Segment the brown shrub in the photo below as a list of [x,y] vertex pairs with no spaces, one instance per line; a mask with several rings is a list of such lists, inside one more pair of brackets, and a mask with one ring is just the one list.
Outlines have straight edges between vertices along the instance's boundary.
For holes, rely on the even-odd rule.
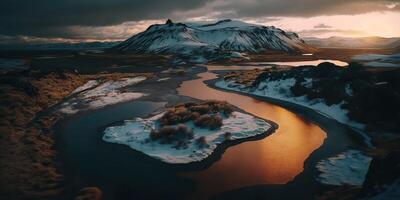
[[[207,114],[211,114],[222,113],[228,116],[233,112],[233,107],[225,101],[210,100],[202,103],[193,103],[191,102],[183,104],[179,104],[172,108],[167,111],[165,115],[159,120],[161,126],[174,125],[187,122],[191,120],[196,120],[202,115]],[[216,126],[211,126],[214,127]]]
[[182,106],[177,106],[179,107],[170,108],[172,109],[168,110],[160,120],[160,123],[162,126],[167,125],[173,125],[181,123],[184,123],[190,120],[191,120],[191,113],[186,107]]
[[223,125],[221,116],[217,115],[213,115],[205,114],[206,115],[202,115],[195,120],[194,123],[196,126],[201,127],[206,127],[212,130],[220,127]]
[[206,136],[201,136],[203,137],[200,137],[196,139],[196,144],[200,147],[207,147],[208,145],[208,143],[205,137]]
[[230,132],[225,132],[224,135],[224,139],[227,140],[231,140],[232,138],[232,133]]
[[201,116],[200,113],[196,112],[192,112],[190,116],[191,121],[192,120],[195,120]]
[[150,139],[155,140],[161,139],[166,142],[170,142],[174,141],[185,140],[193,138],[193,134],[192,130],[185,125],[183,124],[180,124],[176,125],[172,125],[162,126],[158,131],[153,129],[150,133]]
[[194,105],[189,108],[194,112],[197,112],[201,114],[206,114],[211,112],[212,107],[208,106],[210,105],[204,104],[200,104],[198,105]]

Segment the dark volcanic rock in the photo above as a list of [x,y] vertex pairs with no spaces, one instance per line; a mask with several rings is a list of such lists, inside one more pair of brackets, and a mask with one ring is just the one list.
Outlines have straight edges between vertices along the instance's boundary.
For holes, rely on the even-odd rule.
[[88,188],[84,188],[81,190],[80,191],[75,199],[76,200],[99,200],[103,199],[102,196],[102,192],[99,188],[95,187],[86,187]]
[[[365,198],[372,197],[376,195],[386,191],[388,186],[392,184],[400,179],[400,150],[395,150],[397,151],[393,151],[383,158],[374,158],[370,165],[369,170],[366,176],[363,186],[362,191],[360,197]],[[400,194],[396,194],[399,196],[396,196],[400,198]]]
[[8,84],[18,89],[19,90],[24,92],[30,96],[36,96],[38,93],[38,89],[31,84],[27,78],[21,77],[8,76],[4,76],[3,78],[2,76],[0,83],[7,84]]
[[[398,69],[387,71],[370,71],[356,63],[350,63],[348,67],[340,67],[328,62],[324,62],[316,66],[305,66],[293,68],[286,70],[274,70],[263,72],[256,77],[252,85],[253,87],[257,87],[262,81],[272,81],[293,78],[297,79],[295,83],[290,89],[293,96],[301,96],[305,95],[309,100],[318,99],[323,99],[327,106],[343,103],[342,107],[348,110],[348,117],[352,120],[366,124],[368,130],[375,131],[375,130],[396,132],[400,131],[400,106],[397,105],[400,101],[400,70]],[[306,87],[304,79],[311,79],[311,81]]]

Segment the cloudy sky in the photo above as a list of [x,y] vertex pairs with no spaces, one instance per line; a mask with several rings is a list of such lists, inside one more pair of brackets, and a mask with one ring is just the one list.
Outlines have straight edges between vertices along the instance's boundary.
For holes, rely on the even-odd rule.
[[121,40],[145,29],[152,23],[163,23],[168,17],[175,21],[214,21],[228,18],[241,20],[252,23],[267,25],[273,25],[286,30],[298,32],[303,37],[313,37],[346,36],[350,37],[371,36],[400,37],[400,0],[266,0],[149,0],[0,0],[0,42],[25,42],[96,41]]

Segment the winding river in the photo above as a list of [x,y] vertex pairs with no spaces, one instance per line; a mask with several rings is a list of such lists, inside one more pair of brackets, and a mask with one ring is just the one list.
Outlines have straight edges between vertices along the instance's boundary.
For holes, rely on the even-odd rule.
[[199,74],[200,79],[193,80],[184,82],[178,90],[179,94],[184,95],[203,100],[209,99],[224,100],[258,117],[274,121],[279,125],[278,130],[273,134],[261,140],[242,143],[229,148],[225,151],[220,160],[216,162],[209,168],[203,171],[187,173],[182,175],[195,179],[199,183],[196,189],[196,196],[203,194],[213,194],[242,187],[260,184],[284,184],[291,180],[303,170],[304,162],[313,151],[321,146],[324,141],[326,134],[320,127],[313,123],[309,123],[305,119],[281,107],[243,95],[217,90],[209,87],[203,82],[208,80],[217,78],[216,74],[209,71]]
[[[183,82],[177,90],[179,94],[202,100],[209,99],[224,100],[253,115],[276,122],[279,126],[275,133],[260,140],[244,142],[227,148],[219,160],[201,167],[177,167],[165,164],[151,158],[124,145],[107,143],[101,140],[104,128],[113,123],[126,119],[145,116],[165,105],[164,103],[134,101],[80,114],[59,123],[58,127],[61,131],[58,137],[58,143],[65,165],[67,175],[75,179],[84,186],[98,186],[103,190],[106,199],[154,198],[171,199],[180,199],[184,197],[192,199],[203,199],[218,194],[236,189],[258,185],[283,185],[296,180],[302,173],[307,179],[307,184],[300,183],[298,189],[308,194],[315,191],[309,180],[315,182],[313,167],[318,160],[342,151],[353,145],[352,139],[346,133],[351,130],[315,112],[305,110],[301,107],[292,111],[277,105],[269,103],[263,99],[259,100],[248,96],[226,91],[218,90],[208,86],[204,81],[217,78],[216,74],[210,71],[197,74],[200,78]],[[302,117],[294,112],[299,113],[307,117]],[[329,139],[326,138],[329,131]],[[311,165],[304,162],[312,162]],[[313,122],[318,121],[318,125]]]

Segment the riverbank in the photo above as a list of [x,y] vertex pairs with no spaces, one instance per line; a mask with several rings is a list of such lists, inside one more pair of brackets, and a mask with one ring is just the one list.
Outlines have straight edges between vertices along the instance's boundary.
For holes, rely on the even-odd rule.
[[[362,197],[370,197],[378,194],[378,196],[393,195],[396,187],[396,177],[387,177],[382,169],[378,169],[376,163],[382,163],[381,165],[386,171],[395,170],[392,165],[387,163],[398,163],[399,160],[396,160],[396,140],[389,142],[382,141],[382,143],[374,143],[378,145],[378,149],[371,149],[365,146],[363,138],[356,131],[348,131],[355,140],[360,142],[362,152],[374,158],[370,167],[366,169],[369,173],[363,172],[366,177],[365,183],[363,178],[361,182],[362,186],[346,186],[334,187],[328,186],[318,191],[318,199],[355,198]],[[297,191],[295,188],[303,186],[297,184],[301,177],[306,177],[301,174],[300,176],[290,183],[289,183],[287,188],[261,189],[266,187],[262,186],[258,186],[254,188],[247,188],[220,195],[218,198],[226,198],[239,199],[248,195],[252,195],[252,197],[270,196],[274,196],[277,198],[298,198],[297,195],[286,194],[286,192],[291,193],[299,192],[302,193],[302,191]],[[265,99],[265,101],[272,102],[290,109],[298,109],[295,107],[303,107],[295,102],[290,102],[283,100],[256,95],[249,93],[244,93],[238,90],[225,89],[230,92],[234,92],[244,95],[251,96],[257,99]],[[354,157],[339,155],[337,156],[331,156],[326,161],[318,162],[312,161],[314,156],[310,156],[305,165],[311,162],[313,162],[311,166],[319,166],[325,162],[333,160],[337,160],[338,164],[343,161],[339,160],[348,157]],[[345,170],[346,167],[337,168],[338,172],[333,171],[334,179],[340,179],[340,175],[348,172],[340,172],[341,170]],[[336,145],[331,139],[328,139],[324,145],[319,149],[316,152],[323,150],[327,144]],[[224,90],[224,88],[215,87],[217,80],[208,82],[209,86]],[[317,123],[323,128],[326,129],[326,124],[319,123],[320,119],[316,119]],[[327,174],[322,176],[322,181],[326,180],[330,175]],[[328,131],[328,138],[336,136],[330,131]],[[382,189],[385,184],[394,189]],[[373,183],[374,184],[381,189],[371,189]],[[306,196],[310,194],[304,194],[308,199],[316,197]],[[329,168],[322,167],[323,171],[329,170]],[[335,181],[331,182],[328,181],[329,184],[335,184]],[[347,175],[345,179],[353,176],[351,175]],[[356,162],[363,162],[364,158]],[[296,113],[305,113],[300,111],[296,111]],[[350,168],[349,172],[355,170]],[[320,118],[326,117],[323,114]],[[391,152],[388,156],[386,152]],[[357,161],[359,156],[355,156]],[[218,74],[225,74],[221,72]],[[294,186],[293,189],[290,185]],[[357,175],[355,180],[357,180]]]
[[[245,193],[241,194],[242,190],[237,190],[227,191],[219,197],[225,197],[237,199],[248,197],[248,196],[262,198],[260,197],[271,196],[280,197],[284,199],[291,199],[295,197],[302,197],[306,199],[314,198],[316,194],[327,191],[330,186],[325,186],[320,183],[314,178],[320,173],[316,167],[317,163],[322,159],[328,158],[336,155],[351,148],[356,149],[361,149],[364,147],[362,141],[357,139],[358,134],[348,127],[306,107],[283,101],[266,99],[232,91],[217,88],[213,85],[217,80],[216,75],[209,72],[199,74],[200,78],[192,81],[197,83],[189,84],[198,88],[198,92],[194,93],[185,89],[186,85],[182,86],[179,90],[181,94],[190,94],[193,98],[205,99],[209,96],[215,99],[225,100],[257,116],[270,119],[277,122],[280,126],[276,133],[269,137],[264,141],[272,140],[284,133],[296,132],[296,123],[291,123],[291,117],[288,116],[283,119],[278,118],[272,114],[268,114],[269,107],[263,107],[264,102],[271,102],[286,108],[301,116],[302,119],[307,119],[307,122],[311,124],[316,123],[329,134],[329,139],[324,141],[321,147],[318,146],[316,150],[312,150],[310,156],[307,155],[303,170],[303,162],[301,162],[301,171],[296,173],[295,177],[289,179],[289,183],[283,185],[275,186],[269,185],[270,181],[276,179],[270,176],[267,181],[257,183],[258,186],[247,187]],[[264,170],[271,171],[271,173],[280,174],[280,171],[272,170],[269,166],[264,166]],[[207,172],[201,172],[198,177],[201,181],[203,176],[208,177]],[[285,116],[283,111],[274,108],[273,112]],[[285,156],[278,156],[281,158],[289,159],[289,157],[296,157],[295,152],[294,154]],[[210,89],[206,90],[200,83],[205,81]],[[225,163],[224,156],[221,161],[216,162],[214,165],[218,166],[220,162]],[[231,159],[229,150],[223,155]],[[256,196],[250,195],[251,191],[258,191]],[[287,146],[284,151],[291,152],[291,147]],[[288,121],[292,125],[290,130],[286,125]],[[285,139],[286,145],[290,145],[290,139]],[[212,172],[217,170],[212,166],[208,171]],[[249,143],[248,145],[256,148],[257,145]],[[246,104],[247,101],[251,102],[251,106]],[[230,149],[236,149],[240,147],[236,146]],[[264,188],[262,191],[255,188]],[[222,70],[217,73],[224,74]],[[236,152],[233,156],[237,156],[238,152]],[[274,152],[280,155],[282,152]],[[269,158],[272,155],[264,155]],[[291,169],[285,173],[291,173]],[[216,173],[213,177],[219,177]],[[314,144],[308,143],[309,147]],[[316,131],[315,136],[319,134]],[[312,135],[307,136],[312,138]],[[353,141],[360,141],[359,143]],[[248,96],[253,98],[245,97]]]
[[399,100],[396,76],[399,71],[395,69],[383,71],[373,71],[360,65],[352,63],[346,68],[339,67],[329,63],[322,63],[316,67],[308,66],[304,66],[290,69],[280,68],[275,68],[260,70],[258,69],[232,73],[225,75],[223,80],[217,83],[218,87],[242,92],[264,97],[269,97],[289,101],[309,107],[329,116],[340,122],[354,127],[365,138],[366,142],[377,145],[386,139],[398,137],[394,134],[398,131],[397,120],[398,110],[395,102]]
[[111,80],[116,80],[126,77],[133,77],[141,75],[149,77],[151,74],[142,74],[128,73],[124,74],[116,73],[106,73],[87,75],[81,75],[71,71],[44,73],[40,71],[29,70],[19,74],[7,74],[2,76],[1,95],[1,124],[0,128],[2,133],[0,140],[1,153],[0,176],[1,194],[10,199],[19,199],[26,197],[37,199],[54,197],[62,193],[65,182],[64,176],[59,172],[58,168],[59,162],[56,158],[57,153],[54,148],[54,134],[52,131],[52,125],[63,116],[58,112],[47,112],[55,107],[66,98],[77,88],[92,79]]
[[[264,189],[255,195],[265,196],[275,188],[281,188],[275,193],[291,199],[297,195],[307,198],[328,189],[313,178],[320,173],[315,167],[319,160],[332,157],[350,148],[359,149],[364,148],[354,131],[314,111],[277,101],[253,97],[244,99],[230,96],[231,90],[223,94],[215,91],[202,92],[201,87],[188,87],[192,94],[184,93],[179,88],[181,83],[193,80],[198,73],[205,72],[203,67],[194,66],[170,67],[163,58],[153,60],[152,56],[146,57],[123,55],[80,55],[75,52],[72,56],[42,55],[38,58],[32,58],[32,69],[22,74],[15,73],[10,78],[2,79],[1,91],[7,95],[1,96],[1,132],[7,133],[0,136],[1,173],[0,177],[1,193],[9,199],[19,199],[25,197],[40,199],[57,198],[73,198],[81,188],[95,186],[99,188],[85,191],[97,193],[105,188],[103,194],[105,199],[112,199],[120,196],[130,198],[136,194],[146,196],[163,198],[152,193],[155,186],[150,177],[157,177],[163,180],[157,187],[165,187],[160,194],[177,193],[185,187],[185,192],[200,191],[204,189],[212,196],[221,192],[235,194],[234,190],[238,188],[249,188],[251,192],[256,186]],[[102,126],[134,117],[145,117],[156,109],[162,110],[166,106],[178,103],[192,101],[198,102],[196,95],[204,95],[198,99],[225,98],[265,119],[279,118],[279,127],[274,134],[268,133],[244,139],[224,142],[216,148],[213,154],[199,164],[177,165],[171,170],[167,165],[159,165],[159,161],[140,154],[129,148],[119,147],[114,144],[103,144],[97,127],[90,127],[90,133],[84,131],[90,125],[95,125],[100,122],[89,118],[97,115],[86,115],[93,112],[108,118]],[[105,83],[123,83],[144,75],[147,80],[141,80],[132,87],[118,87],[112,98],[123,93],[142,93],[140,99],[129,102],[120,101],[112,106],[106,104],[90,109],[90,104],[83,104],[97,98],[107,97],[103,93],[85,98],[84,94]],[[79,113],[71,118],[86,116],[90,123],[82,123],[76,127],[72,125],[64,134],[71,134],[74,138],[60,138],[60,146],[55,147],[55,137],[61,133],[60,129],[54,129],[53,125],[65,116],[59,112],[65,101],[77,106],[72,108]],[[249,169],[246,176],[235,175],[239,169]],[[176,172],[185,177],[183,182],[176,181]],[[189,188],[193,185],[209,185],[211,188]],[[244,198],[252,196],[245,192],[236,196]],[[61,146],[65,139],[69,142],[67,146]],[[93,150],[86,152],[84,148],[89,147]],[[140,170],[131,172],[138,165]],[[153,75],[141,72],[156,72]],[[281,107],[262,102],[271,102]],[[72,69],[64,73],[63,68]],[[136,66],[136,61],[144,66]],[[240,160],[255,157],[259,159],[254,159]],[[97,151],[98,147],[106,147]],[[325,139],[327,133],[330,139]],[[67,160],[69,165],[64,165]],[[218,181],[233,180],[225,182]]]
[[148,118],[138,118],[127,120],[120,126],[115,126],[107,127],[104,132],[103,140],[108,142],[127,145],[133,149],[142,152],[147,155],[167,163],[176,164],[186,164],[196,162],[201,162],[212,154],[218,146],[231,140],[243,140],[275,131],[277,125],[238,111],[232,106],[222,101],[204,101],[206,102],[196,103],[191,102],[177,105],[164,112]]

